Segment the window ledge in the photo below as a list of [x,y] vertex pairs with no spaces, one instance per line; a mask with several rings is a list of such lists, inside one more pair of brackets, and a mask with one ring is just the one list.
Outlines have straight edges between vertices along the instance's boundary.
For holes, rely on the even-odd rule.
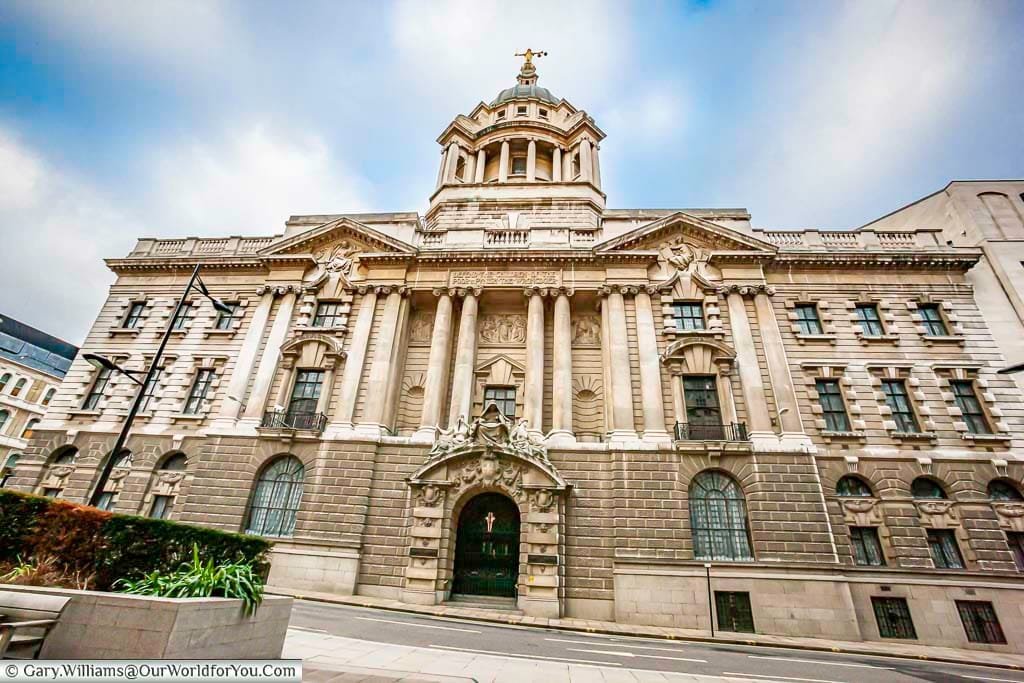
[[207,337],[214,336],[229,337],[234,336],[237,332],[237,330],[233,328],[229,329],[220,329],[212,328],[204,331],[204,336]]
[[961,335],[922,335],[923,341],[927,344],[950,344],[961,345],[965,344],[965,337]]
[[130,328],[118,327],[116,328],[112,328],[107,331],[110,336],[137,336],[140,332],[142,328]]
[[882,343],[899,344],[899,335],[888,334],[880,335],[868,335],[861,333],[857,333],[860,342],[865,344],[872,343]]
[[1001,443],[1011,441],[1012,435],[1008,433],[982,434],[976,434],[967,432],[969,433],[962,433],[961,438],[966,441],[973,441],[979,443]]
[[184,336],[188,334],[190,328],[183,328],[181,329],[174,329],[170,332],[172,336]]
[[837,335],[833,334],[813,334],[815,335],[797,333],[796,337],[799,343],[814,342],[826,342],[831,344],[835,344],[837,340]]
[[171,416],[172,421],[186,421],[199,422],[205,420],[208,416],[205,414],[194,414],[176,413]]
[[821,432],[821,436],[826,439],[838,439],[861,440],[866,439],[866,433],[862,431],[833,431],[823,430]]
[[344,334],[349,329],[345,326],[327,327],[319,327],[310,325],[301,329],[306,332],[326,334],[330,334],[332,333],[340,335]]
[[80,416],[100,416],[102,413],[102,411],[93,409],[94,410],[78,409],[71,409],[67,411],[67,414],[73,417]]
[[933,441],[937,438],[937,434],[934,432],[910,432],[890,431],[889,434],[891,438],[899,440],[910,440]]

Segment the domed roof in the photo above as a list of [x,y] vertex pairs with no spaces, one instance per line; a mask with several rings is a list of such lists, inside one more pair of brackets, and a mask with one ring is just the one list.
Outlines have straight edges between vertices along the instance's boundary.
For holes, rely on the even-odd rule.
[[528,85],[520,84],[503,90],[491,101],[490,106],[493,107],[518,98],[536,98],[553,105],[558,105],[559,99],[552,95],[550,91],[533,83]]

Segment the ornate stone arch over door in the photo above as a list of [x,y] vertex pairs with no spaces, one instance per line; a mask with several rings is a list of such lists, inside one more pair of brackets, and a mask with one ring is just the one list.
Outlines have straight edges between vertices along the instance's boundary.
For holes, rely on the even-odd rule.
[[481,493],[500,493],[512,500],[518,508],[520,521],[519,566],[515,589],[518,607],[531,616],[559,617],[562,568],[562,526],[566,494],[570,487],[547,459],[542,449],[527,450],[520,444],[513,445],[508,429],[499,429],[497,436],[483,433],[484,416],[471,425],[469,438],[452,448],[431,458],[407,480],[409,486],[408,513],[410,517],[408,554],[403,601],[420,604],[436,604],[449,598],[452,586],[458,518],[465,505]]

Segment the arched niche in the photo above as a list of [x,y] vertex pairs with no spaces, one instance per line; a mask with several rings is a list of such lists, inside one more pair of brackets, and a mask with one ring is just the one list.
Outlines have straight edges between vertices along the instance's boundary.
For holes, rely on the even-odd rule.
[[292,338],[281,347],[280,369],[281,373],[276,405],[285,411],[292,412],[296,380],[302,380],[304,384],[313,378],[319,380],[318,394],[315,399],[315,406],[307,399],[309,406],[303,406],[303,413],[327,414],[335,378],[339,367],[346,356],[341,340],[334,336],[322,333],[306,332]]
[[735,363],[735,351],[725,343],[716,339],[687,337],[669,344],[661,359],[670,374],[676,422],[689,424],[695,404],[694,395],[687,396],[687,385],[691,387],[691,394],[695,394],[697,378],[713,379],[722,425],[736,424],[737,418],[731,380]]

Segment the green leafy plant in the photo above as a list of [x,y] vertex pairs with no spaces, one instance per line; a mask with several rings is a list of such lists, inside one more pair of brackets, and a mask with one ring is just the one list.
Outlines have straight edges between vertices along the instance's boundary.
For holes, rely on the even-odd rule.
[[138,580],[122,579],[115,582],[114,588],[131,594],[178,598],[201,597],[221,597],[242,599],[246,614],[252,614],[263,600],[263,580],[250,564],[238,562],[215,565],[213,559],[200,560],[198,544],[193,544],[192,560],[185,562],[177,571],[166,573],[156,570]]

